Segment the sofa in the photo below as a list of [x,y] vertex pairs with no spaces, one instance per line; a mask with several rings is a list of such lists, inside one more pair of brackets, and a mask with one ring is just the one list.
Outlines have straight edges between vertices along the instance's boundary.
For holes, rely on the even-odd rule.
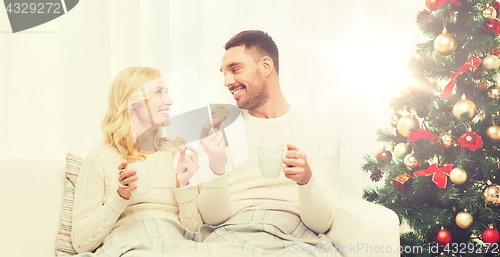
[[[56,236],[60,227],[60,220],[65,190],[65,175],[66,165],[64,161],[11,159],[13,160],[0,160],[0,176],[3,182],[0,188],[0,194],[5,202],[1,218],[2,225],[1,232],[0,248],[3,256],[14,257],[36,256],[49,257],[55,256],[55,248]],[[399,218],[392,210],[363,200],[343,192],[334,211],[334,224],[326,234],[334,243],[336,249],[344,257],[357,256],[361,257],[386,256],[399,256],[397,249],[399,245]],[[338,181],[342,183],[353,183],[348,181]],[[307,249],[294,249],[299,252]],[[388,253],[389,249],[393,253]]]

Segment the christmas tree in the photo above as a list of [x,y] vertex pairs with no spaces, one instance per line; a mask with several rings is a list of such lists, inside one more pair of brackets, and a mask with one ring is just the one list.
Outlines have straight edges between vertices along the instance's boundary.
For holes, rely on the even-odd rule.
[[377,131],[378,140],[386,146],[373,157],[366,155],[363,170],[370,173],[370,178],[375,181],[385,178],[385,185],[364,189],[364,198],[394,210],[402,221],[406,221],[412,231],[401,235],[401,246],[423,246],[424,253],[407,253],[402,256],[499,256],[500,202],[500,90],[497,74],[500,62],[497,56],[500,55],[500,3],[489,0],[426,0],[427,9],[417,15],[417,24],[420,30],[429,40],[417,45],[416,53],[407,63],[413,75],[412,82],[408,84],[398,97],[390,101],[390,106],[395,112],[388,127]]

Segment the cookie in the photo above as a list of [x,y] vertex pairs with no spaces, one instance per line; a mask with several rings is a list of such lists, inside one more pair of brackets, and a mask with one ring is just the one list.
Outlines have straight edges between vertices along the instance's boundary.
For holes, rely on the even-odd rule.
[[186,140],[183,139],[179,137],[176,137],[174,140],[174,147],[180,152],[182,152],[186,150],[186,144],[187,144]]
[[215,106],[212,110],[212,119],[214,119],[219,118],[221,122],[225,121],[229,115],[229,111],[226,107],[222,106]]

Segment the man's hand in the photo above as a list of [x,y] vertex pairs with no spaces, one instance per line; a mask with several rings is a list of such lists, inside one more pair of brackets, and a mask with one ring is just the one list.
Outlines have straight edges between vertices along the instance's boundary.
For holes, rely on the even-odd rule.
[[299,185],[304,185],[306,184],[311,180],[312,172],[307,162],[306,155],[302,152],[296,148],[296,146],[287,143],[287,150],[283,163],[287,166],[283,170],[286,177],[294,181]]
[[213,127],[210,123],[204,126],[200,138],[200,143],[204,149],[208,156],[209,160],[209,166],[213,173],[217,175],[223,175],[226,171],[226,166],[228,161],[228,157],[225,151],[226,144],[225,144],[222,132],[219,131],[210,135],[209,136],[210,132],[216,129],[220,128],[221,123],[220,119],[217,118],[213,120]]

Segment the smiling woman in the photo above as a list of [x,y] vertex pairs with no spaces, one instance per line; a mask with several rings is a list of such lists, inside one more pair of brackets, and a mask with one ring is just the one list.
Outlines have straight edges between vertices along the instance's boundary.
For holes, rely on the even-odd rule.
[[135,116],[141,124],[138,124],[142,129],[137,132],[144,131],[144,127],[149,127],[151,123],[155,124],[162,121],[167,123],[169,117],[168,112],[173,102],[168,94],[168,90],[160,78],[147,84],[133,93],[135,94],[143,96],[143,99],[136,102],[130,101],[128,106],[131,107],[131,114]]
[[165,81],[163,77],[160,77],[147,83],[135,90],[129,98],[128,105],[132,128],[134,137],[136,140],[144,133],[153,133],[150,138],[154,137],[155,130],[150,130],[151,127],[167,126],[170,124],[169,117],[169,111],[173,102],[168,93]]
[[[108,106],[108,110],[104,118],[101,123],[101,128],[104,135],[104,144],[116,147],[118,151],[130,161],[143,160],[144,156],[136,146],[135,140],[146,130],[161,121],[158,111],[161,100],[160,94],[153,100],[153,96],[157,94],[157,87],[162,88],[160,81],[160,70],[146,67],[131,67],[125,69],[116,76],[112,83],[109,91]],[[149,111],[148,99],[152,99],[157,110],[153,118],[153,112]],[[165,106],[170,106],[172,102],[166,95],[165,100]]]
[[[159,70],[147,67],[132,67],[121,71],[113,81],[109,92],[108,103],[108,110],[101,125],[104,136],[103,145],[92,150],[87,156],[81,169],[75,192],[72,236],[73,246],[77,252],[93,251],[102,244],[109,245],[104,240],[118,229],[150,217],[155,217],[167,220],[182,230],[183,226],[190,230],[196,231],[202,223],[197,204],[198,190],[179,190],[180,185],[186,185],[188,180],[199,168],[197,152],[195,148],[188,148],[194,152],[189,154],[181,153],[178,159],[178,166],[186,170],[181,173],[175,169],[172,156],[169,151],[148,151],[138,147],[137,138],[144,133],[152,133],[151,137],[141,137],[152,142],[143,142],[144,145],[154,145],[155,136],[158,129],[153,128],[169,125],[168,111],[172,103],[167,93],[166,84],[162,81]],[[135,168],[126,169],[128,164],[140,161],[142,165]],[[142,184],[145,194],[133,194]],[[144,183],[131,185],[130,183],[142,178]],[[149,189],[149,184],[155,188],[162,188],[167,190]],[[184,239],[182,235],[176,235],[180,240]]]

